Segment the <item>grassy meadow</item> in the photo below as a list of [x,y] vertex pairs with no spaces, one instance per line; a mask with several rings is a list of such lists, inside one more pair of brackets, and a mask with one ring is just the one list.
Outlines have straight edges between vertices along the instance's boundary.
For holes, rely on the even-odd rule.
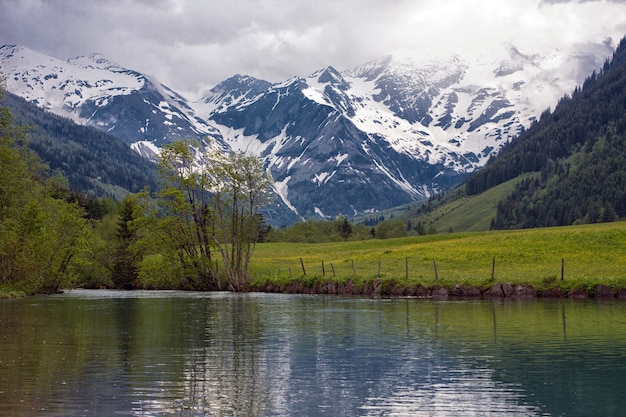
[[[422,284],[429,287],[435,284],[451,287],[456,284],[486,288],[496,282],[530,285],[539,290],[559,287],[564,290],[581,289],[592,291],[599,283],[615,288],[626,288],[626,222],[509,231],[449,233],[384,240],[349,241],[338,243],[305,244],[283,243],[266,243],[257,245],[251,264],[250,272],[256,285],[266,283],[283,284],[296,280],[309,284],[322,281],[346,282],[351,279],[358,287],[379,277],[383,283],[394,282],[403,286]],[[307,274],[302,269],[301,259]],[[562,259],[564,268],[562,281]]]

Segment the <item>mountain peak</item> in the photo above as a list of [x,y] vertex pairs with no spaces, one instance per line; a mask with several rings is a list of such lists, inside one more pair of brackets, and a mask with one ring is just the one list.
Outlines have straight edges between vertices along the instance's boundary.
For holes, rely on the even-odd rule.
[[158,145],[179,138],[202,138],[209,134],[215,135],[215,130],[204,121],[198,119],[191,108],[183,98],[158,82],[138,72],[126,69],[97,53],[66,60],[62,60],[17,46],[5,46],[0,49],[0,68],[7,78],[7,90],[58,115],[69,118],[80,124],[89,125],[117,136],[129,144],[140,141],[149,141]]
[[1,46],[0,47],[0,55],[5,56],[9,56],[9,57],[17,52],[24,49],[24,47],[16,45],[10,44],[6,44]]
[[267,81],[247,75],[237,74],[219,83],[209,90],[209,93],[197,101],[196,111],[200,117],[210,118],[213,113],[225,111],[231,107],[236,106],[253,99],[269,89],[273,84]]
[[392,55],[388,55],[383,57],[370,61],[364,64],[344,72],[344,75],[350,76],[356,78],[363,78],[367,81],[371,81],[377,78],[380,74],[386,70],[392,60]]
[[14,67],[23,66],[31,66],[40,64],[44,62],[48,63],[58,61],[57,59],[20,45],[4,45],[0,47],[0,61],[5,77],[7,74],[7,66],[10,65]]
[[126,69],[114,62],[108,59],[103,55],[99,53],[93,53],[86,56],[80,56],[73,58],[68,59],[67,63],[78,66],[84,68],[95,68],[112,71],[126,71]]
[[337,70],[333,66],[329,66],[320,72],[319,71],[319,76],[316,81],[321,84],[330,84],[342,90],[349,88],[349,84]]
[[186,101],[154,80],[120,67],[98,53],[65,61],[13,46],[5,46],[0,51],[0,65],[7,78],[7,88],[30,101],[123,138],[128,143],[148,141],[157,146],[175,139],[214,136],[224,148],[253,152],[264,158],[266,168],[276,180],[276,193],[293,213],[306,218],[317,214],[324,217],[372,212],[428,196],[454,184],[466,174],[477,169],[545,109],[583,80],[576,72],[605,62],[604,47],[536,54],[520,48],[472,59],[452,55],[420,54],[398,54],[384,56],[348,71],[340,72],[330,65],[306,77],[296,77],[274,84],[245,75],[237,74],[214,86],[207,96],[188,107]]
[[221,82],[214,86],[210,91],[212,93],[209,97],[205,97],[205,101],[213,95],[234,90],[246,89],[247,90],[253,90],[259,92],[264,91],[272,85],[270,82],[247,75],[237,74]]

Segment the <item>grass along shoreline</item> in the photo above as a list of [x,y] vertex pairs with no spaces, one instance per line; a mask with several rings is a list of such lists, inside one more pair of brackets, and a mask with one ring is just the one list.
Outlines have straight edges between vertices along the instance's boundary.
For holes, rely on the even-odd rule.
[[[418,295],[411,292],[428,290],[425,295],[434,295],[433,290],[446,289],[449,294],[470,295],[477,290],[482,294],[496,285],[506,284],[505,291],[509,286],[536,290],[538,295],[594,295],[600,285],[616,294],[619,289],[626,289],[626,222],[506,231],[472,232],[429,235],[396,239],[313,244],[273,243],[258,244],[251,262],[252,290],[286,292],[329,292],[392,295]],[[463,294],[463,289],[471,289],[469,293]]]
[[[392,239],[309,244],[305,243],[259,243],[251,260],[249,291],[334,294],[376,296],[422,296],[426,297],[461,296],[533,296],[554,297],[573,296],[626,297],[626,222],[506,231],[448,233]],[[26,295],[8,286],[0,286],[0,298],[18,298]]]

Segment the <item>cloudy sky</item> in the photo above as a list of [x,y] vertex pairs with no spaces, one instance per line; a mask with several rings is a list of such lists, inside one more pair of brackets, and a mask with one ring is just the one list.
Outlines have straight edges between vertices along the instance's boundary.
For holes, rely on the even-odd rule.
[[274,82],[282,81],[296,75],[305,76],[330,64],[340,70],[348,69],[385,55],[396,53],[418,54],[424,51],[467,53],[485,51],[513,42],[525,52],[532,53],[533,47],[558,46],[574,43],[601,42],[610,37],[614,43],[626,35],[626,0],[329,0],[0,0],[0,44],[18,44],[63,59],[99,52],[122,66],[154,76],[167,85],[190,96],[201,93],[215,84],[237,73],[250,75]]

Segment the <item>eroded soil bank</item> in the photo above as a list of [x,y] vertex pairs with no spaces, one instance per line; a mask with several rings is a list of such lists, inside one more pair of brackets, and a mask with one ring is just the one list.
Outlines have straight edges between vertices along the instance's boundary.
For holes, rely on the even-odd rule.
[[608,299],[626,299],[626,288],[615,289],[601,284],[589,289],[569,289],[565,290],[558,287],[542,290],[538,290],[528,285],[517,285],[510,283],[501,284],[497,283],[486,289],[473,286],[466,287],[456,284],[452,288],[436,285],[429,287],[418,285],[403,286],[393,282],[388,283],[375,280],[366,283],[361,287],[356,285],[351,280],[346,283],[324,282],[307,285],[299,281],[293,281],[283,285],[274,283],[269,283],[253,285],[249,290],[253,292],[283,293],[292,294],[322,294],[352,296],[387,297],[418,297],[438,299],[460,298],[568,298],[583,299],[587,298]]

